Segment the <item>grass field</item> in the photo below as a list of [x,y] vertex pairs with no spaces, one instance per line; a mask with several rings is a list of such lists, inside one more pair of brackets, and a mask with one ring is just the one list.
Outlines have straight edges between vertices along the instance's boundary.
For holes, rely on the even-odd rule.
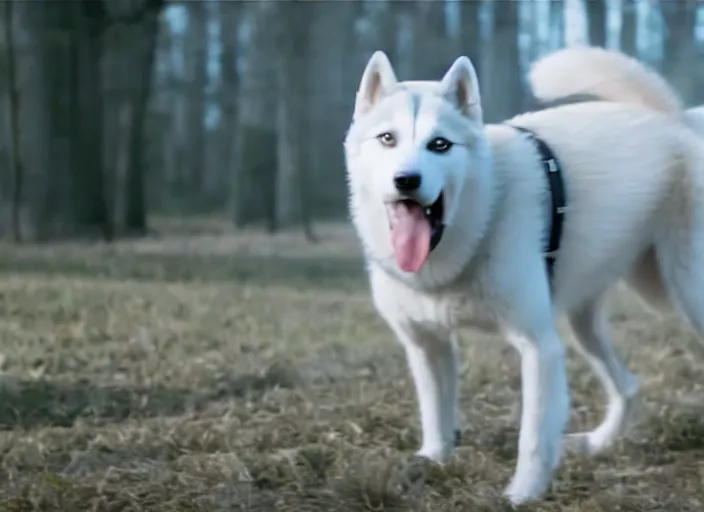
[[[401,349],[372,309],[355,239],[350,231],[330,226],[319,229],[322,243],[308,247],[299,235],[233,235],[215,221],[160,226],[161,237],[106,246],[71,244],[42,247],[0,245],[0,510],[5,511],[344,511],[485,511],[508,510],[499,495],[511,476],[516,457],[519,393],[518,357],[501,339],[468,331],[463,334],[462,387],[463,440],[448,467],[419,467],[408,462],[419,438],[415,396]],[[704,511],[704,353],[687,327],[677,320],[656,321],[625,294],[619,295],[613,320],[619,347],[630,367],[641,376],[643,399],[631,434],[609,455],[591,459],[567,455],[545,500],[524,509],[554,511]],[[570,352],[569,369],[573,400],[571,430],[592,427],[601,417],[603,403],[600,389],[581,361]]]

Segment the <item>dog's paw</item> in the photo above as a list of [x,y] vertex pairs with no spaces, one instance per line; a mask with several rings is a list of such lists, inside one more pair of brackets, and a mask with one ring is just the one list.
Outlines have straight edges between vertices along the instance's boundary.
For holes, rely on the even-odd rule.
[[447,463],[450,459],[453,446],[451,445],[447,447],[426,448],[422,448],[416,452],[413,456],[417,458],[422,458],[443,465]]
[[564,449],[566,453],[581,455],[592,455],[595,451],[595,447],[590,437],[590,433],[586,432],[581,433],[566,434],[564,441]]
[[613,445],[614,439],[602,435],[597,431],[592,432],[585,432],[566,434],[564,441],[564,448],[567,453],[589,456],[597,455]]
[[528,503],[537,500],[547,487],[547,483],[541,480],[533,478],[529,479],[514,477],[510,485],[504,491],[504,496],[512,505],[516,506]]
[[511,482],[504,492],[504,497],[510,501],[514,506],[523,504],[540,499],[541,495],[546,491],[551,482],[553,471],[546,465],[535,464],[530,467],[524,467],[515,473]]
[[459,430],[454,430],[452,434],[441,439],[426,440],[417,452],[415,452],[414,456],[425,458],[442,465],[446,464],[449,460],[452,454],[454,448],[458,440],[459,434]]

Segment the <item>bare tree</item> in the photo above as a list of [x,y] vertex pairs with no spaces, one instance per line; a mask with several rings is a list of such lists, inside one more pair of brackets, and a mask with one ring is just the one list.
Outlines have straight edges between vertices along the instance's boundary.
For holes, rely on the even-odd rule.
[[232,194],[234,223],[240,228],[263,220],[270,232],[278,230],[276,215],[276,174],[278,167],[276,145],[276,82],[274,53],[280,50],[273,45],[272,28],[276,26],[277,13],[281,2],[246,2],[244,7],[251,29],[248,43],[244,49],[245,71],[240,82],[238,129],[241,135],[237,155],[238,159],[233,178]]
[[148,5],[144,11],[143,18],[136,26],[137,38],[138,43],[132,58],[136,61],[137,83],[132,95],[132,100],[128,152],[129,156],[125,188],[126,202],[124,224],[127,231],[134,234],[145,234],[147,230],[147,214],[145,184],[145,136],[146,118],[148,102],[151,94],[154,75],[154,66],[159,28],[159,15],[165,4],[165,0],[145,0]]
[[491,68],[487,67],[484,72],[491,73],[495,83],[500,84],[501,93],[497,95],[492,95],[495,89],[486,91],[489,100],[488,119],[492,121],[501,121],[519,113],[523,106],[525,99],[525,92],[521,70],[518,43],[518,29],[519,25],[518,6],[516,2],[499,2],[494,5],[494,30],[492,46],[497,57],[491,60]]
[[13,239],[17,242],[22,241],[21,222],[21,216],[24,172],[23,167],[23,159],[20,148],[19,104],[15,62],[16,54],[14,38],[14,24],[15,20],[14,9],[14,0],[6,0],[4,12],[5,21],[6,68],[8,88],[8,108],[10,124],[11,150],[11,157],[13,172],[12,217],[12,229]]
[[240,33],[239,29],[242,15],[242,2],[219,2],[215,4],[219,10],[218,17],[220,21],[220,38],[222,50],[220,57],[221,78],[219,92],[219,103],[221,114],[218,133],[219,156],[220,164],[224,172],[223,193],[227,194],[226,186],[229,182],[229,178],[235,171],[234,151],[238,144],[239,137],[238,124],[238,99],[240,91],[240,77],[236,62],[241,52],[240,43]]
[[[478,68],[481,61],[481,47],[482,43],[480,31],[481,18],[480,14],[481,10],[481,2],[474,1],[468,2],[460,2],[460,51],[471,59],[474,65]],[[477,73],[482,74],[481,70],[477,68]]]
[[69,60],[71,83],[70,97],[72,116],[72,143],[70,149],[72,165],[71,170],[71,215],[75,231],[81,234],[99,232],[107,241],[113,238],[113,228],[106,199],[106,192],[104,184],[103,151],[103,84],[102,79],[103,33],[108,22],[108,15],[103,1],[83,0],[74,4],[68,4],[74,8],[73,34]]
[[635,0],[623,0],[621,4],[622,8],[622,22],[620,42],[620,47],[621,51],[635,57],[637,52],[636,47],[637,19]]
[[453,61],[457,57],[448,33],[443,2],[413,2],[414,10],[414,35],[424,33],[423,41],[416,41],[413,45],[413,74],[420,79],[437,79],[443,75]]
[[[161,115],[161,129],[158,134],[152,134],[160,147],[161,163],[157,173],[151,173],[153,185],[161,185],[161,193],[155,193],[153,198],[156,204],[163,209],[172,210],[181,201],[188,177],[185,168],[186,158],[185,158],[187,134],[184,76],[183,66],[179,66],[175,55],[185,55],[185,44],[183,34],[175,32],[165,19],[161,21],[162,28],[158,37],[157,47],[160,72],[158,76],[158,86],[155,90],[156,96],[155,107]],[[218,2],[220,6],[229,6],[233,3]]]
[[387,53],[392,62],[397,62],[399,57],[398,40],[398,15],[399,7],[403,7],[400,2],[383,2],[378,4],[380,7],[379,15],[375,21],[379,29],[381,44],[381,49]]
[[203,190],[206,159],[206,143],[205,120],[208,54],[208,39],[207,35],[208,9],[207,3],[202,1],[195,1],[186,3],[188,14],[188,33],[186,41],[187,48],[186,52],[187,80],[187,126],[188,134],[187,163],[188,185],[192,200],[198,201]]
[[589,34],[587,9],[584,0],[563,0],[565,21],[564,22],[564,45],[569,46],[582,45],[589,44]]
[[25,151],[27,166],[25,185],[27,205],[31,210],[37,237],[44,239],[51,235],[64,234],[112,237],[112,228],[107,206],[103,170],[103,104],[101,64],[103,53],[102,35],[107,18],[103,3],[86,0],[62,4],[46,0],[35,2],[17,2],[16,7],[22,21],[23,37],[33,58],[17,62],[18,72],[28,84],[20,98],[21,124],[25,126],[21,151]]
[[595,46],[605,47],[606,43],[606,0],[587,0],[587,8],[589,32],[589,37],[590,45]]
[[68,108],[69,87],[67,64],[69,41],[68,13],[61,14],[55,2],[15,2],[13,15],[17,26],[15,34],[16,46],[21,47],[26,58],[16,59],[16,80],[24,85],[18,99],[19,121],[22,131],[18,152],[22,155],[24,168],[24,214],[25,236],[45,241],[59,229],[65,230],[70,223],[69,197],[70,167],[68,146],[70,142],[68,124],[71,117]]
[[554,49],[561,47],[564,43],[565,36],[564,17],[565,6],[564,1],[552,1],[550,4],[550,11],[549,13],[551,29],[551,48]]
[[[367,2],[356,0],[341,2],[315,2],[309,13],[312,19],[308,36],[311,42],[307,58],[309,71],[306,127],[309,131],[305,146],[306,154],[306,179],[311,186],[307,189],[307,204],[312,216],[339,216],[347,213],[347,188],[343,172],[334,172],[344,168],[343,153],[340,149],[341,136],[348,127],[352,113],[352,103],[350,99],[359,84],[359,78],[366,61],[379,44],[380,36],[368,14],[370,7],[384,2]],[[402,6],[408,11],[415,9],[415,2],[392,2],[397,10]],[[401,57],[401,61],[411,61],[406,48]],[[405,74],[410,65],[398,71]],[[411,29],[410,22],[405,27]]]
[[696,18],[696,4],[692,2],[672,2],[662,6],[663,16],[667,32],[665,43],[665,58],[663,64],[663,72],[679,91],[683,98],[688,102],[693,100],[695,95],[695,75],[692,71],[691,63],[696,62],[696,53],[694,33]]
[[312,11],[315,7],[315,3],[293,0],[288,0],[280,3],[279,52],[277,71],[278,79],[278,111],[279,163],[277,199],[277,225],[300,221],[307,239],[312,242],[317,241],[313,231],[308,190],[313,186],[307,178],[307,170],[309,166],[307,135],[309,131],[309,110],[308,105],[311,95],[309,89],[310,63],[308,57],[310,53],[309,36]]

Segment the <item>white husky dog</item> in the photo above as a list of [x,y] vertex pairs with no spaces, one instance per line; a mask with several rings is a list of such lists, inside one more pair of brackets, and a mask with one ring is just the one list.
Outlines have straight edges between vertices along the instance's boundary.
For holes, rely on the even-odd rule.
[[[700,333],[704,328],[704,148],[695,133],[684,124],[677,98],[657,75],[647,73],[625,85],[610,82],[599,53],[584,49],[548,57],[534,67],[530,77],[538,99],[557,99],[579,91],[581,84],[614,100],[575,103],[518,116],[504,124],[484,125],[479,84],[473,65],[467,57],[459,57],[439,82],[398,81],[386,54],[377,51],[368,62],[358,90],[352,122],[345,141],[352,218],[365,252],[374,304],[404,348],[418,395],[423,440],[418,455],[443,463],[453,450],[458,386],[457,329],[463,325],[496,326],[521,355],[522,407],[517,466],[505,494],[514,505],[537,498],[545,491],[560,460],[569,407],[564,345],[555,327],[556,315],[567,314],[579,345],[608,394],[608,409],[604,420],[595,430],[571,435],[569,444],[593,454],[611,445],[624,428],[638,385],[614,350],[607,322],[606,295],[622,277],[653,306],[676,305]],[[566,195],[563,234],[553,273],[547,273],[544,241],[552,230],[551,195],[543,159],[535,140],[515,126],[532,130],[556,156]]]

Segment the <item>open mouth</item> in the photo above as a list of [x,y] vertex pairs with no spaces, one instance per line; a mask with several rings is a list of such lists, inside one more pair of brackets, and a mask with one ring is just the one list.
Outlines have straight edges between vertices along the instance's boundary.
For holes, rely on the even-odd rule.
[[424,206],[413,200],[405,198],[394,202],[387,205],[392,244],[396,260],[400,268],[407,272],[418,272],[429,256],[430,252],[436,248],[440,242],[444,233],[444,198],[442,192],[433,204]]

